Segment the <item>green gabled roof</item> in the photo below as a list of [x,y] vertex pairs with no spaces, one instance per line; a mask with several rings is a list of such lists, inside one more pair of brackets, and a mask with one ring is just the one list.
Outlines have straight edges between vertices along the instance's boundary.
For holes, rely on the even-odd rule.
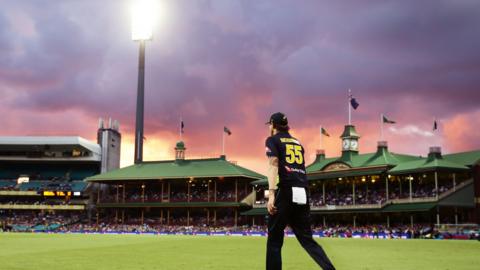
[[444,159],[460,164],[467,166],[471,166],[480,162],[480,150],[476,150],[476,151],[463,152],[459,153],[444,155]]
[[308,173],[320,170],[326,165],[337,159],[336,157],[332,158],[327,158],[317,155],[317,156],[314,162],[306,167],[306,169],[307,173]]
[[341,138],[347,138],[349,137],[360,138],[360,136],[357,132],[355,128],[355,126],[351,125],[346,125],[342,134],[340,137]]
[[338,162],[342,162],[349,165],[353,168],[370,167],[394,165],[414,160],[418,160],[419,157],[400,154],[392,153],[387,151],[381,152],[353,155],[351,160],[345,160],[341,158],[330,158],[318,163],[310,165],[307,169],[308,173],[314,172],[323,169],[327,165]]
[[396,165],[401,163],[419,159],[419,157],[412,156],[400,154],[389,152],[387,148],[382,147],[380,148],[379,148],[375,154],[374,154],[364,162],[361,166],[362,167],[376,166],[389,165]]
[[171,179],[183,179],[192,177],[196,178],[211,177],[243,177],[255,179],[264,179],[265,176],[227,161],[224,157],[220,158],[202,159],[160,161],[144,162],[139,164],[135,164],[130,166],[87,178],[86,181],[104,181],[127,180]]
[[[360,154],[354,155],[352,156],[350,161],[344,161],[353,167],[354,168],[358,167],[362,167],[363,165],[364,164],[376,154],[374,153],[368,153],[364,154]],[[342,159],[339,159],[339,161],[342,161]]]
[[399,164],[389,171],[390,174],[399,174],[414,173],[418,173],[439,170],[449,170],[456,171],[469,170],[469,168],[463,165],[456,163],[452,162],[441,157],[430,157],[426,158],[423,158],[416,160]]
[[353,168],[357,167],[361,167],[364,163],[374,155],[374,153],[371,153],[367,154],[354,154],[350,160],[346,160],[341,157],[339,157],[329,158],[322,161],[323,162],[314,163],[307,167],[307,173],[311,173],[319,171],[331,164],[338,163],[344,163]]

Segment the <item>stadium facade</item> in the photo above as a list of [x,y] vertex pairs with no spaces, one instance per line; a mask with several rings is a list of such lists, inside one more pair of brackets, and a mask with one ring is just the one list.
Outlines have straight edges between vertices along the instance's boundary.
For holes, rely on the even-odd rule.
[[[374,224],[411,224],[418,223],[439,224],[480,223],[480,150],[443,155],[440,147],[430,147],[427,157],[394,153],[389,151],[387,141],[378,141],[377,152],[359,154],[359,135],[353,125],[346,125],[342,136],[342,155],[338,157],[326,157],[323,150],[318,150],[315,161],[306,168],[310,185],[312,216],[316,224],[327,226],[335,226],[341,224],[365,225]],[[241,214],[253,217],[253,221],[257,218],[258,222],[265,222],[266,208],[262,199],[266,181],[262,180],[251,183],[256,187],[256,202],[252,209]]]
[[218,158],[198,159],[185,159],[186,148],[184,142],[180,141],[175,146],[175,160],[145,162],[87,178],[87,182],[108,185],[106,194],[97,193],[96,202],[96,209],[98,209],[97,222],[124,224],[144,224],[177,225],[188,226],[192,225],[235,226],[248,223],[247,218],[240,215],[241,211],[245,211],[252,207],[254,201],[251,182],[257,180],[263,179],[264,176],[228,161],[224,155]]
[[[25,230],[48,230],[61,225],[48,223],[48,216],[60,215],[66,217],[74,216],[79,220],[83,220],[94,211],[90,206],[94,205],[91,201],[90,193],[96,188],[101,188],[101,186],[94,187],[83,180],[87,177],[119,168],[121,136],[118,123],[110,120],[107,124],[101,119],[99,125],[97,143],[85,139],[77,136],[22,136],[0,137],[0,218],[2,227],[11,224],[21,226],[13,229],[21,231],[23,226]],[[26,224],[29,219],[39,221],[34,227],[22,225],[22,223]],[[68,221],[75,222],[72,218]]]

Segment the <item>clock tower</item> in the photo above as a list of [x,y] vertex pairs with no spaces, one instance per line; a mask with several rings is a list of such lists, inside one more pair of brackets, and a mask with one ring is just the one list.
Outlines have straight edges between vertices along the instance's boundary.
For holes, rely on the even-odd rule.
[[347,160],[351,160],[351,157],[358,154],[358,141],[360,137],[358,133],[356,132],[355,127],[356,126],[350,125],[346,125],[342,135],[340,137],[342,140],[342,159]]

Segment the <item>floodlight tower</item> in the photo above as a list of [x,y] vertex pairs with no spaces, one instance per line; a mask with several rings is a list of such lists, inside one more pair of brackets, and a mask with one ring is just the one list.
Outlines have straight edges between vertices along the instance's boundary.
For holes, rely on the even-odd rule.
[[153,1],[142,0],[134,2],[132,10],[132,41],[139,41],[139,57],[138,80],[137,94],[136,117],[135,140],[135,147],[134,160],[135,164],[141,163],[143,160],[143,150],[144,128],[144,88],[145,66],[145,45],[146,41],[151,40],[153,35],[153,26],[154,16]]

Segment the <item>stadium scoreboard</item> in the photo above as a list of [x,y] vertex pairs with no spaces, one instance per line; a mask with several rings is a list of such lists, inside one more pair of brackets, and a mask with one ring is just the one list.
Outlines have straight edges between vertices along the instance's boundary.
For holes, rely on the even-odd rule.
[[42,196],[47,197],[68,197],[77,196],[81,196],[81,192],[63,191],[42,191],[41,194]]

